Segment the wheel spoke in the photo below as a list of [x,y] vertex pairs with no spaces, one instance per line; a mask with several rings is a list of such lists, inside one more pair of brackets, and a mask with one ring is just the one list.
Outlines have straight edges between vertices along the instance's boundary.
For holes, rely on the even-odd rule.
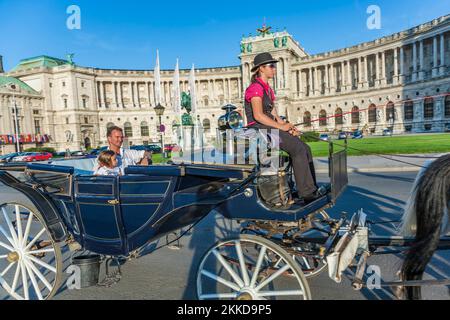
[[224,285],[236,291],[240,291],[240,287],[237,286],[233,283],[224,279],[219,276],[205,270],[202,270],[201,274]]
[[290,268],[289,264],[287,264],[273,274],[260,284],[255,290],[258,291],[265,287],[266,286]]
[[29,276],[33,286],[34,290],[37,295],[39,300],[43,300],[43,298],[35,277],[32,271],[27,264],[25,260],[24,259],[24,264],[27,272]]
[[[25,251],[29,250],[39,238],[40,236],[46,232],[46,230],[44,227],[34,238],[30,243],[26,246]],[[24,244],[26,244],[25,242]]]
[[[6,238],[11,245],[11,246],[15,247],[15,245],[13,239],[9,236],[1,225],[0,226],[0,231]],[[15,250],[11,248],[13,247],[9,247],[9,245],[7,249],[11,251],[13,251]],[[0,246],[2,243],[3,242],[0,242]]]
[[264,246],[262,246],[257,262],[252,278],[250,285],[252,288],[255,286],[262,264],[263,261],[266,253],[267,248]]
[[20,262],[22,277],[22,283],[24,294],[25,300],[29,300],[29,291],[28,284],[27,273],[25,269],[25,265],[24,265],[23,261]]
[[302,295],[304,294],[302,290],[289,290],[287,291],[272,291],[262,292],[258,292],[258,296],[262,297],[281,296],[289,296]]
[[233,299],[237,298],[238,294],[237,293],[233,293],[227,294],[222,293],[220,294],[205,294],[200,296],[200,299],[203,300],[209,300],[226,299]]
[[27,258],[39,265],[40,265],[45,268],[55,273],[57,272],[56,268],[38,259],[33,256],[27,256]]
[[14,266],[15,262],[11,263],[4,269],[4,270],[0,275],[1,277],[5,276],[10,269]]
[[26,245],[28,238],[29,233],[30,231],[31,225],[33,218],[33,212],[30,211],[25,231],[23,237],[22,247]]
[[311,266],[310,266],[308,261],[306,257],[303,256],[302,258],[305,264],[306,269],[309,269],[307,270],[311,269]]
[[245,286],[248,286],[250,282],[250,281],[247,268],[245,262],[244,256],[243,254],[241,245],[239,241],[236,241],[235,243],[236,251],[238,255],[241,271],[243,278]]
[[51,292],[53,288],[51,284],[49,283],[45,277],[34,265],[34,264],[26,259],[25,260],[27,264],[38,277],[40,279],[50,292]]
[[35,255],[37,254],[48,253],[54,252],[54,249],[52,248],[48,249],[43,249],[34,251],[30,251],[26,253],[28,254]]
[[14,228],[6,210],[3,206],[2,209],[2,210],[4,218],[7,224],[10,231],[11,237],[12,235],[12,240],[14,241],[13,246],[18,246],[19,242],[18,241],[16,230]]
[[2,247],[6,249],[11,252],[14,252],[15,250],[14,248],[0,241],[0,247]]
[[0,259],[6,259],[8,256],[9,255],[0,255]]
[[16,269],[15,275],[13,281],[11,289],[12,293],[15,293],[15,291],[17,287],[18,282],[21,270],[21,268],[20,263],[18,263]]
[[222,265],[232,277],[237,284],[241,287],[245,286],[243,282],[231,267],[221,254],[216,250],[216,249],[212,251],[213,253]]
[[16,205],[15,208],[16,218],[16,222],[18,238],[18,244],[21,244],[22,242],[23,233],[22,226],[20,211],[20,209],[18,205]]

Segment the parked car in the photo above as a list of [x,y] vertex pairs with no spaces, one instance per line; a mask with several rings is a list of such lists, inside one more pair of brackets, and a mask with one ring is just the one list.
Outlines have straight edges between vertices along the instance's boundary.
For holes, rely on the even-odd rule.
[[101,152],[105,151],[109,148],[107,147],[102,147],[100,148],[94,149],[89,152],[90,155],[98,156]]
[[384,129],[383,132],[383,136],[392,136],[393,134],[393,132],[389,129]]
[[450,132],[450,124],[446,124],[445,127],[444,131],[445,129],[445,132]]
[[25,153],[25,154],[21,156],[15,157],[13,161],[18,162],[30,162],[43,161],[47,161],[53,158],[53,156],[52,154],[48,152],[38,153],[32,152],[34,153]]
[[0,163],[7,163],[13,161],[14,158],[20,156],[24,155],[24,153],[22,152],[18,153],[12,153],[1,156],[0,157]]
[[347,133],[343,132],[340,132],[338,135],[338,140],[343,140],[347,139],[348,136]]
[[323,141],[330,141],[330,138],[328,134],[320,134],[319,139]]
[[355,131],[352,136],[352,139],[363,139],[364,135],[363,137],[363,132],[358,130],[359,131]]
[[142,145],[138,146],[133,146],[130,148],[131,150],[144,151],[148,151],[153,153],[154,154],[162,153],[162,149],[161,146],[155,145]]

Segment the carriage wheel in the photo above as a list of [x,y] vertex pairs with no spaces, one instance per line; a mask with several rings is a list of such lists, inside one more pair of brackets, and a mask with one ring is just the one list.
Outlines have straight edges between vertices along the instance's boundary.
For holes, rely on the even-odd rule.
[[60,286],[62,275],[62,258],[60,246],[53,241],[41,215],[35,207],[14,203],[8,203],[0,206],[0,287],[7,292],[8,298],[20,300],[43,300],[52,298]]
[[202,258],[197,271],[197,296],[199,300],[246,300],[289,299],[311,300],[310,289],[301,269],[288,253],[277,245],[264,238],[242,234],[239,238],[220,242],[209,250]]

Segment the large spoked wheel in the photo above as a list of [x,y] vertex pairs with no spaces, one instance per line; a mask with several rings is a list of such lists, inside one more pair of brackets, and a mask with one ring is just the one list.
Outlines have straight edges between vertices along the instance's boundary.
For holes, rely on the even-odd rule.
[[197,270],[197,296],[199,300],[270,300],[283,299],[306,300],[311,299],[310,289],[301,269],[288,253],[277,245],[261,237],[241,234],[240,238],[220,242],[209,250],[202,259]]
[[35,207],[14,203],[0,205],[0,299],[4,299],[1,288],[7,293],[7,298],[21,300],[44,300],[52,298],[59,288],[62,277],[62,258],[60,246],[53,241],[41,215]]

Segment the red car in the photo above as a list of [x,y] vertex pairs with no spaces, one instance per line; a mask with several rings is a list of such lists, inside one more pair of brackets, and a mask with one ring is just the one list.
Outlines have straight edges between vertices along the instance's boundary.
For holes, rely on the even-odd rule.
[[169,153],[173,151],[173,149],[178,145],[174,144],[169,144],[165,145],[164,151]]
[[53,156],[51,153],[45,152],[43,153],[34,153],[28,154],[24,156],[22,161],[26,162],[45,161],[51,160]]

